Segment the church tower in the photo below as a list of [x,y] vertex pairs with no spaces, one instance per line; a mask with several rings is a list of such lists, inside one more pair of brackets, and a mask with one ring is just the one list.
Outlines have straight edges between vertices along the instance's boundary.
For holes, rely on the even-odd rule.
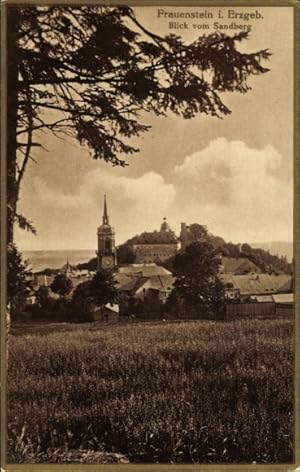
[[113,270],[117,265],[117,258],[115,244],[115,232],[113,227],[109,225],[109,220],[107,208],[106,196],[104,194],[104,207],[102,221],[102,225],[98,228],[97,235],[98,240],[97,263],[97,270]]

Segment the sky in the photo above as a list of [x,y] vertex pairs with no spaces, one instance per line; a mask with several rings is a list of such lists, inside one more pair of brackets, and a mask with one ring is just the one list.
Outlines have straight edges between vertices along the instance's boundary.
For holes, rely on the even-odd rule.
[[[170,226],[179,235],[180,222],[204,224],[214,234],[221,236],[228,241],[254,243],[270,241],[293,241],[293,25],[292,8],[284,7],[245,8],[235,7],[230,14],[255,13],[256,18],[248,21],[241,19],[226,19],[229,8],[221,8],[222,24],[235,24],[251,25],[250,38],[239,45],[239,50],[247,52],[268,48],[272,55],[266,66],[270,68],[269,73],[251,78],[249,82],[252,88],[247,94],[224,94],[223,99],[233,113],[221,119],[200,115],[189,121],[170,114],[166,117],[157,117],[147,114],[140,116],[143,122],[152,126],[151,130],[132,142],[141,152],[128,158],[129,165],[125,168],[114,167],[102,161],[94,161],[88,151],[70,138],[63,140],[46,133],[40,136],[40,141],[46,150],[35,151],[36,163],[30,162],[21,190],[19,211],[32,221],[37,230],[37,237],[21,230],[16,229],[16,241],[21,250],[95,249],[97,227],[101,224],[104,193],[107,197],[110,222],[115,229],[117,245],[145,230],[150,231],[160,228],[163,217],[167,217]],[[180,20],[188,22],[188,30],[169,30],[170,17],[158,16],[158,7],[138,7],[135,14],[145,26],[159,34],[181,34],[186,42],[195,40],[202,30],[194,30],[192,24],[208,24],[211,33],[219,7],[164,7],[165,13],[184,12],[212,12],[214,19]]]

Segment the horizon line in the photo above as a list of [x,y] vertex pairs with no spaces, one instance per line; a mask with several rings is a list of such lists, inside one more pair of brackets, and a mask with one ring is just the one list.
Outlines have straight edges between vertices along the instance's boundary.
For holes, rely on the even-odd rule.
[[[33,252],[44,251],[96,251],[96,249],[94,248],[56,248],[50,249],[46,248],[36,249],[23,248],[19,247],[18,249],[21,251]],[[254,241],[245,243],[238,243],[230,241],[225,242],[230,243],[238,245],[239,244],[248,244],[250,245],[255,244],[278,243],[283,243],[294,244],[294,240],[266,240],[262,241]],[[115,246],[117,246],[126,243],[126,241],[122,242]]]

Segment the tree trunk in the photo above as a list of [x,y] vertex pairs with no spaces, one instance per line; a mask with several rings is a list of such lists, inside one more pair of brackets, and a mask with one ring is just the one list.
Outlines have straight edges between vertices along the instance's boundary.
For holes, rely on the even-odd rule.
[[7,8],[7,202],[8,206],[7,223],[7,243],[13,243],[13,236],[14,216],[16,212],[18,199],[17,176],[17,135],[16,137],[17,127],[18,97],[18,67],[19,55],[17,42],[18,38],[19,20],[18,7],[8,7]]
[[[17,41],[18,37],[19,22],[18,7],[11,7],[7,6],[7,146],[6,150],[7,154],[7,244],[14,243],[14,225],[15,215],[17,208],[18,195],[17,180],[17,124],[18,102],[18,65],[19,57]],[[9,351],[9,339],[11,319],[11,312],[12,306],[8,302],[6,314],[6,359],[8,363]]]

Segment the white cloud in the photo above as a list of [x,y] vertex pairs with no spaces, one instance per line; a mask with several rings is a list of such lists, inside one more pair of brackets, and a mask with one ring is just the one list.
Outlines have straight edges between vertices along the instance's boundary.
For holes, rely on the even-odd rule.
[[56,248],[91,248],[96,247],[96,229],[101,223],[103,207],[103,195],[107,194],[110,222],[116,229],[117,244],[146,229],[152,230],[159,227],[163,217],[170,207],[175,197],[175,190],[172,184],[167,184],[162,176],[153,172],[149,172],[137,178],[133,178],[122,175],[122,169],[100,167],[87,173],[78,187],[68,188],[64,191],[48,186],[45,180],[41,178],[34,178],[32,184],[32,194],[27,193],[22,200],[22,205],[27,211],[37,227],[38,233],[37,238],[23,232],[17,231],[17,236],[23,249]]
[[187,221],[196,221],[208,225],[209,229],[232,240],[253,241],[292,239],[292,223],[293,197],[292,184],[280,179],[280,165],[283,157],[270,145],[260,150],[247,147],[245,143],[240,141],[228,141],[224,138],[219,138],[209,143],[208,147],[196,153],[185,157],[182,164],[174,168],[178,206],[182,201],[180,213],[186,215]]
[[85,191],[91,195],[97,208],[97,214],[102,213],[103,195],[107,193],[108,199],[109,210],[112,222],[119,229],[118,236],[119,241],[131,236],[146,229],[152,229],[160,223],[164,213],[168,211],[175,197],[175,190],[173,185],[165,182],[162,176],[153,172],[149,172],[137,178],[126,177],[122,175],[122,169],[103,170],[97,169],[87,174],[83,187]]
[[145,173],[138,177],[130,177],[130,167],[127,172],[120,168],[110,168],[103,162],[84,174],[76,174],[74,182],[69,176],[65,186],[58,187],[48,185],[46,178],[34,177],[30,188],[22,195],[20,211],[25,213],[37,226],[38,234],[36,238],[24,232],[16,231],[22,249],[91,248],[96,247],[96,230],[101,222],[103,206],[103,195],[107,194],[110,221],[116,230],[116,241],[119,243],[145,230],[159,229],[163,216],[167,216],[171,226],[178,234],[180,222],[185,221],[189,223],[196,222],[207,225],[209,231],[236,242],[255,242],[281,240],[292,240],[293,184],[281,178],[282,157],[270,144],[263,149],[249,148],[243,141],[228,141],[223,137],[210,142],[206,148],[184,158],[181,165],[177,165],[167,179],[154,171]]

